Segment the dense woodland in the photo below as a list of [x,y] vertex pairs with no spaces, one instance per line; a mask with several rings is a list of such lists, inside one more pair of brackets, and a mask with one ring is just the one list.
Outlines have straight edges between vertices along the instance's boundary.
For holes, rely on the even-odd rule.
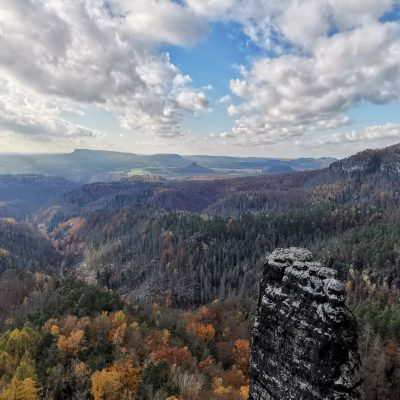
[[249,389],[248,362],[249,352],[248,329],[252,303],[233,299],[226,302],[215,301],[194,311],[175,311],[168,299],[163,303],[125,303],[115,295],[103,289],[75,281],[68,280],[54,283],[43,293],[40,305],[28,302],[20,309],[20,317],[14,321],[7,321],[11,325],[0,338],[0,400],[32,400],[41,397],[49,399],[137,399],[146,400],[201,399],[247,399]]
[[299,246],[308,248],[319,258],[338,270],[339,277],[346,282],[348,301],[358,319],[360,352],[364,362],[366,400],[396,399],[400,397],[400,180],[383,161],[387,155],[379,153],[361,155],[325,170],[242,179],[168,182],[161,179],[135,179],[87,185],[62,195],[52,204],[38,209],[24,221],[14,219],[12,214],[0,221],[0,324],[3,333],[0,339],[0,399],[96,399],[246,399],[248,391],[248,349],[249,329],[266,253],[278,247]]

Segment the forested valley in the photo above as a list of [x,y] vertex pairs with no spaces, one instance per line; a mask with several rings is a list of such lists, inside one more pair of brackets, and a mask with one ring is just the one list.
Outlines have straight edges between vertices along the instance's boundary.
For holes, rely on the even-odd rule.
[[364,152],[323,170],[233,179],[168,181],[154,177],[125,179],[115,182],[89,184],[60,193],[50,204],[25,209],[25,201],[14,202],[8,197],[6,206],[0,209],[0,399],[170,399],[246,399],[248,395],[248,369],[249,333],[266,254],[278,247],[298,246],[308,248],[314,255],[336,269],[348,292],[348,301],[359,324],[359,349],[363,360],[366,400],[399,399],[400,392],[400,181],[396,165],[399,148],[394,147],[374,152]]

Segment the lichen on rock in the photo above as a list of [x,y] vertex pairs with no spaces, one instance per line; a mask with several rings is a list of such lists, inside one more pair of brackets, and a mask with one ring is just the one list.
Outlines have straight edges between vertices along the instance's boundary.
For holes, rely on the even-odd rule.
[[336,277],[336,271],[312,260],[313,256],[308,250],[299,248],[276,249],[267,259],[265,271],[261,286],[257,313],[252,333],[251,368],[252,383],[250,393],[250,400],[345,400],[362,399],[360,358],[357,349],[357,336],[356,321],[345,303],[346,298],[344,286]]

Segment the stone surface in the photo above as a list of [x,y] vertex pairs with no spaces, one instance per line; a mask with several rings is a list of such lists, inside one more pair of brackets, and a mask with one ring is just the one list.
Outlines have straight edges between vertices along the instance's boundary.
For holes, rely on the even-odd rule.
[[342,283],[336,279],[336,271],[312,260],[313,256],[308,250],[296,248],[276,249],[267,259],[266,267],[261,285],[257,314],[252,332],[251,367],[252,383],[250,393],[250,400],[345,400],[362,398],[360,361],[357,348],[356,321],[345,304],[345,291]]

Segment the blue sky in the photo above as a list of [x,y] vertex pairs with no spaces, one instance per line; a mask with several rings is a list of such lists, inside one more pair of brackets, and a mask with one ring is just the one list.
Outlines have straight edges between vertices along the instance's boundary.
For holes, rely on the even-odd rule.
[[325,0],[272,0],[268,2],[261,0],[114,0],[100,1],[80,0],[67,4],[61,0],[4,0],[0,5],[0,151],[25,152],[70,151],[77,147],[99,148],[144,153],[177,152],[184,154],[207,154],[290,157],[307,156],[345,156],[368,147],[381,147],[400,141],[400,2],[396,0],[341,1]]
[[167,51],[176,66],[191,76],[195,85],[201,88],[211,85],[212,89],[206,91],[213,111],[196,117],[188,116],[182,122],[184,128],[200,135],[215,132],[223,132],[232,129],[234,123],[226,111],[226,105],[217,103],[223,97],[231,94],[229,86],[230,80],[241,76],[237,68],[241,65],[246,65],[262,53],[261,49],[253,44],[243,32],[241,28],[237,23],[227,22],[217,22],[210,25],[208,36],[194,45],[185,47],[173,46],[164,46],[161,51]]

